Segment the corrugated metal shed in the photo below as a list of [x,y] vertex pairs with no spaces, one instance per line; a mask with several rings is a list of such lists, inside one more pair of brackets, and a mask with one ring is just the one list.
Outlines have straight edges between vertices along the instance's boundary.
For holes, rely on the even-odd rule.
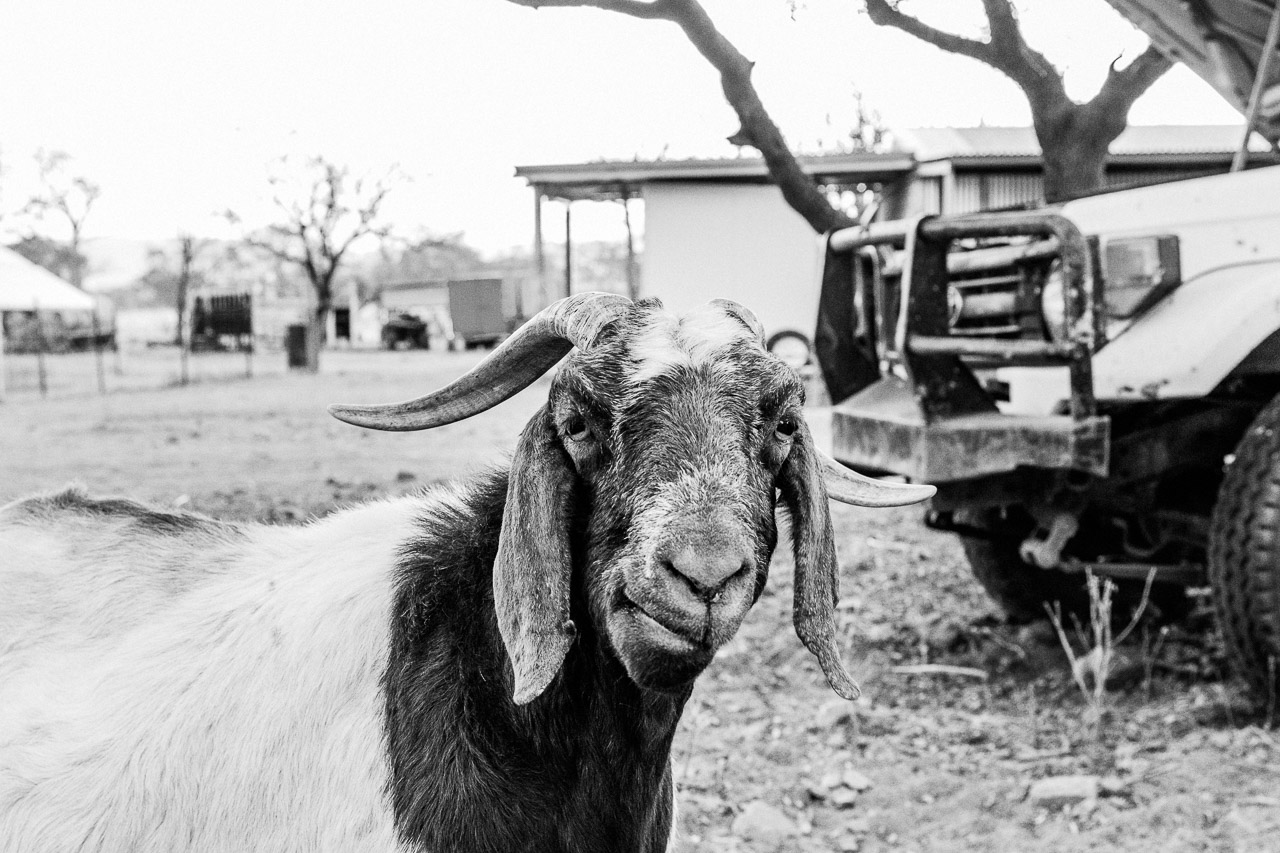
[[[1038,161],[1040,148],[1032,127],[987,126],[963,128],[916,128],[899,133],[899,144],[912,152],[918,161],[925,162],[948,159],[962,161],[971,158],[996,158],[1001,159],[1034,158]],[[1113,161],[1154,161],[1171,156],[1188,157],[1199,155],[1229,156],[1238,146],[1242,133],[1242,125],[1135,125],[1127,128],[1110,146]],[[1266,151],[1270,148],[1263,140],[1255,138],[1251,145],[1251,150]]]
[[[517,166],[514,175],[542,188],[549,197],[577,200],[605,200],[638,195],[639,187],[647,183],[692,181],[696,182],[771,183],[767,167],[761,157],[636,161],[603,161],[575,164]],[[798,158],[803,170],[820,183],[842,184],[851,180],[876,181],[901,177],[915,169],[915,159],[905,150],[880,153],[839,154]]]

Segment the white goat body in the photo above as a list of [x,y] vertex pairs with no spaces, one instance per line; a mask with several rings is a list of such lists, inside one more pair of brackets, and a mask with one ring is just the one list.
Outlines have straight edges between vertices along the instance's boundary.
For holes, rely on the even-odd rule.
[[83,849],[143,851],[203,850],[393,850],[399,847],[385,790],[387,777],[379,680],[385,666],[397,547],[412,536],[412,520],[430,509],[433,499],[421,497],[369,504],[300,528],[237,526],[179,515],[171,531],[160,533],[134,515],[54,506],[84,501],[76,492],[18,503],[0,512],[0,850],[30,853]]

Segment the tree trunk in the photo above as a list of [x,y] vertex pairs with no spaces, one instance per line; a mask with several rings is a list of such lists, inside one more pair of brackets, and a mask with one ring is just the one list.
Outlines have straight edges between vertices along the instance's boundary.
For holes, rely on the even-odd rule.
[[1052,203],[1064,201],[1090,194],[1106,187],[1106,165],[1108,153],[1108,143],[1095,140],[1080,132],[1043,133],[1040,140],[1043,153],[1044,195],[1047,202]]
[[319,369],[320,353],[324,345],[327,320],[331,308],[330,304],[322,303],[317,308],[308,325],[307,334],[306,357],[305,372],[317,373]]

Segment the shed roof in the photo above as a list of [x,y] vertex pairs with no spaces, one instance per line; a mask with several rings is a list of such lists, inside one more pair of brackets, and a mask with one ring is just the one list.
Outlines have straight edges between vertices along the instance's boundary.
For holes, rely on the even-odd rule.
[[[701,182],[772,183],[767,167],[761,157],[737,157],[733,158],[694,158],[677,160],[629,161],[599,161],[575,164],[517,166],[514,174],[535,185],[543,186],[549,194],[568,199],[611,199],[635,194],[644,183],[695,181]],[[798,157],[801,168],[821,182],[838,183],[853,180],[882,180],[911,173],[916,162],[908,152],[893,151],[885,153],[862,153]]]
[[[980,170],[1028,169],[1040,166],[1040,149],[1032,127],[987,126],[962,128],[920,128],[897,132],[895,149],[887,152],[807,156],[798,158],[802,168],[820,182],[831,184],[890,180],[911,174],[920,163],[948,161],[952,167]],[[750,183],[771,183],[766,164],[758,157],[639,161],[595,161],[590,163],[518,166],[514,173],[552,197],[570,200],[605,200],[633,196],[645,184],[682,181]],[[1112,145],[1110,162],[1113,166],[1204,169],[1226,168],[1243,135],[1241,125],[1157,125],[1128,127]],[[1265,142],[1255,135],[1251,148],[1260,152],[1269,149]]]
[[[899,144],[914,154],[919,161],[965,158],[1007,158],[1038,157],[1041,150],[1033,129],[1029,127],[982,126],[958,128],[916,128],[899,133]],[[1242,125],[1130,125],[1109,147],[1113,158],[1131,158],[1208,155],[1229,158],[1238,147],[1243,131]],[[1251,142],[1251,150],[1266,151],[1270,147],[1261,139],[1255,136]]]

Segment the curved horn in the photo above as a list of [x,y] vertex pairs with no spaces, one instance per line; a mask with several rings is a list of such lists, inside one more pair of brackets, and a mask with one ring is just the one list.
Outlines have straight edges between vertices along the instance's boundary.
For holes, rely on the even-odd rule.
[[574,347],[587,349],[606,325],[617,319],[631,302],[621,295],[594,292],[578,294],[557,301],[534,316],[469,372],[444,388],[427,395],[400,403],[383,405],[331,405],[328,410],[335,417],[350,424],[379,430],[404,431],[427,429],[461,420],[486,410],[508,399],[531,384],[563,358]]
[[765,343],[765,333],[763,325],[754,313],[749,309],[735,301],[723,298],[711,299],[712,304],[719,306],[753,332],[763,347]]
[[832,499],[848,504],[867,507],[888,507],[909,505],[928,499],[935,494],[937,488],[931,485],[896,483],[868,477],[846,467],[819,449],[818,455],[822,465],[822,472],[828,495]]

